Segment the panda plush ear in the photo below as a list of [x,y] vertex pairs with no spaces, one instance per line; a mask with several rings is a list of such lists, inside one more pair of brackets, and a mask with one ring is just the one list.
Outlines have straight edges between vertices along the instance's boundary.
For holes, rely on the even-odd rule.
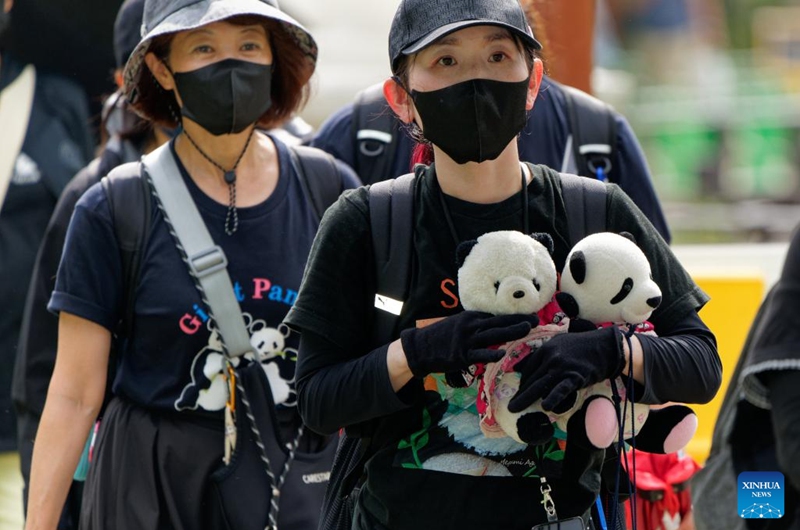
[[470,240],[460,243],[456,250],[456,257],[457,265],[459,268],[463,265],[465,260],[470,253],[473,248],[478,244],[478,240]]
[[634,244],[638,244],[635,238],[631,233],[626,231],[623,231],[619,233],[619,235],[628,239],[634,243]]
[[583,252],[579,250],[573,253],[568,264],[571,275],[577,284],[581,284],[584,282],[586,275],[586,260]]
[[545,247],[552,256],[554,249],[554,243],[552,238],[549,234],[545,233],[533,233],[529,236],[537,241]]

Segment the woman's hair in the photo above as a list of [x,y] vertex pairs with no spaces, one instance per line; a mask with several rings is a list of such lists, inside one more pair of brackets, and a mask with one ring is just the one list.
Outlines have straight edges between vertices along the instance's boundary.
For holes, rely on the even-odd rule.
[[[266,129],[279,126],[288,119],[308,101],[310,89],[307,81],[310,77],[313,66],[306,58],[305,54],[279,22],[255,16],[241,16],[224,20],[235,25],[245,25],[260,24],[264,26],[269,35],[273,58],[273,70],[271,92],[272,105],[257,121],[258,126]],[[132,106],[137,112],[156,124],[171,127],[178,126],[180,122],[179,107],[173,91],[168,91],[163,89],[148,68],[143,67],[138,83],[138,98]],[[159,59],[167,63],[175,33],[154,37],[148,51],[152,53]]]
[[541,2],[542,0],[519,0],[528,22],[536,36],[537,41],[542,45],[542,49],[537,51],[537,57],[543,61],[546,71],[547,63],[547,59],[546,52],[549,42],[546,25],[543,22],[543,18],[537,6],[537,1]]
[[109,139],[108,128],[108,121],[113,112],[118,112],[125,113],[123,118],[122,129],[116,132],[121,139],[129,141],[138,146],[144,145],[154,140],[155,137],[153,129],[156,124],[142,118],[129,110],[123,107],[128,104],[123,103],[121,108],[112,110],[101,115],[101,124],[100,128],[101,134],[98,151],[104,148]]

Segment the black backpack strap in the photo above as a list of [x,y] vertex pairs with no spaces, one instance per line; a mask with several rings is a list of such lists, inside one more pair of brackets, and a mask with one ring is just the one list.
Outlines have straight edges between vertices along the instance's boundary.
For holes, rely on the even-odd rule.
[[606,204],[607,198],[606,185],[601,181],[564,173],[560,173],[562,193],[566,208],[569,236],[571,245],[575,244],[586,236],[595,233],[605,231],[606,227]]
[[389,107],[383,94],[383,82],[362,90],[356,97],[353,109],[353,138],[356,148],[355,165],[354,169],[364,183],[373,183],[391,178],[395,175],[390,174],[398,143],[399,122]]
[[[400,302],[404,300],[407,294],[412,257],[413,239],[415,174],[406,174],[396,179],[380,181],[369,186],[369,207],[373,249],[376,265],[377,285],[372,338],[374,344],[385,344],[393,339],[399,315],[376,307],[381,296]],[[330,480],[323,502],[321,530],[347,530],[351,529],[354,504],[353,493],[363,474],[365,464],[374,453],[371,437],[374,421],[346,427],[342,434],[331,471]],[[394,308],[390,304],[386,309]]]
[[613,169],[611,161],[615,156],[617,132],[616,120],[613,109],[606,103],[580,90],[564,85],[559,85],[563,90],[566,101],[572,139],[573,156],[577,167],[577,174],[584,176],[589,176],[608,181],[609,174]]
[[333,157],[329,154],[319,149],[307,146],[297,145],[290,147],[290,157],[304,193],[309,199],[320,220],[327,209],[336,201],[343,190],[343,181],[341,173]]
[[396,324],[408,292],[409,274],[412,260],[415,174],[410,173],[397,178],[379,182],[371,185],[369,189],[369,200],[371,231],[376,267],[376,275],[377,279],[373,328],[373,345],[385,344],[393,339]]
[[123,301],[124,313],[117,334],[127,338],[131,336],[134,323],[134,304],[146,239],[149,232],[151,217],[151,207],[150,190],[146,180],[141,177],[141,164],[137,162],[130,162],[114,168],[108,175],[102,178],[101,183],[107,198],[121,255],[124,282]]
[[113,396],[111,390],[120,356],[133,334],[135,325],[135,296],[139,281],[141,268],[151,221],[151,209],[150,190],[146,180],[140,176],[142,165],[138,162],[131,162],[119,166],[113,169],[100,181],[108,202],[121,259],[123,284],[122,315],[115,331],[109,355],[106,390],[100,416],[104,414],[105,409]]

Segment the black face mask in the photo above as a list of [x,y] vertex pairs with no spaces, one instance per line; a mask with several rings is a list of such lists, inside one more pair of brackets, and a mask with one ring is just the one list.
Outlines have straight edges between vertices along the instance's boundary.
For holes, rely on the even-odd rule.
[[529,81],[505,82],[483,79],[472,79],[434,91],[422,92],[412,90],[410,94],[423,122],[424,137],[441,149],[457,163],[480,162],[496,159],[526,124],[526,103]]
[[181,111],[183,116],[192,120],[214,135],[238,133],[255,123],[271,106],[271,87],[272,65],[265,65],[234,59],[227,59],[192,71],[173,74],[177,88],[183,104]]

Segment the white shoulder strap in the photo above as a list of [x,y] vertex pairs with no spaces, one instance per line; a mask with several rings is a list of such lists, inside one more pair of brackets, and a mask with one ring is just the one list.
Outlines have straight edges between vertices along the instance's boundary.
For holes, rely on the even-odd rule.
[[3,149],[0,149],[0,207],[2,206],[8,187],[12,178],[16,160],[21,150],[28,126],[33,99],[36,75],[33,65],[28,65],[15,80],[0,93],[0,145]]
[[183,180],[169,145],[165,144],[143,157],[142,162],[146,173],[152,183],[166,219],[173,232],[180,250],[192,276],[199,284],[205,300],[209,306],[228,353],[232,357],[240,356],[253,350],[241,311],[227,269],[227,260],[221,247],[215,244],[207,229]]

